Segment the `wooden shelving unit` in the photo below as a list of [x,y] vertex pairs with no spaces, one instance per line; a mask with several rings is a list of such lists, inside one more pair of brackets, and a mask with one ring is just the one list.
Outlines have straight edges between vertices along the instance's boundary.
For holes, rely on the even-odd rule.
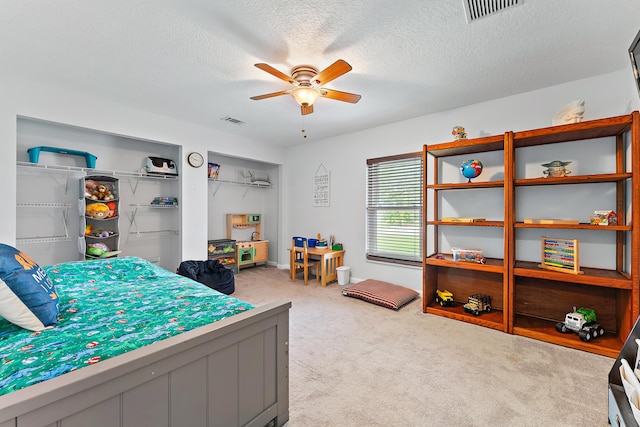
[[[634,225],[640,223],[640,117],[637,111],[632,114],[565,125],[427,146],[423,148],[425,193],[424,202],[424,223],[428,230],[425,234],[423,272],[423,312],[430,313],[548,342],[612,357],[617,356],[640,313],[639,295],[640,227]],[[598,226],[583,222],[576,224],[531,224],[521,221],[529,213],[520,211],[525,188],[537,187],[538,193],[556,186],[580,186],[607,184],[615,195],[615,211],[619,213],[617,226]],[[608,269],[580,265],[581,274],[572,274],[538,268],[539,261],[523,260],[517,250],[525,232],[554,233],[568,232],[595,233],[595,240],[609,233],[615,233],[615,245],[610,245],[616,267]],[[538,146],[597,139],[599,144],[614,144],[615,165],[610,172],[572,175],[558,178],[522,177],[518,170],[520,150]],[[501,220],[467,223],[453,223],[440,220],[439,214],[443,193],[453,191],[477,192],[483,189],[503,189],[504,215]],[[504,254],[502,258],[488,259],[485,264],[453,261],[451,254],[440,252],[442,246],[438,239],[454,227],[470,227],[468,231],[483,230],[502,236]],[[504,158],[504,173],[495,175],[500,179],[483,182],[459,183],[445,181],[441,172],[442,163],[447,157],[498,151]],[[577,334],[563,334],[556,331],[555,326],[573,306],[585,306],[596,310],[599,322],[606,330],[605,335],[589,342],[581,341]],[[492,312],[476,316],[463,312],[462,306],[467,296],[481,292],[492,296]],[[442,307],[435,302],[435,289],[447,289],[455,294],[456,308]],[[568,218],[576,215],[570,205],[564,208]]]

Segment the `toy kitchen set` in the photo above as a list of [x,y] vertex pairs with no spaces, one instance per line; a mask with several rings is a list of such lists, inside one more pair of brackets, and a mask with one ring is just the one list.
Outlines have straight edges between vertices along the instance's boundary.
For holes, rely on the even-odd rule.
[[[261,214],[227,214],[226,218],[227,228],[227,239],[209,241],[209,254],[208,259],[215,259],[224,258],[223,263],[227,265],[235,263],[237,273],[241,267],[254,266],[262,263],[267,267],[268,255],[268,240],[261,240]],[[231,249],[235,245],[235,252]],[[235,259],[231,258],[235,255]]]

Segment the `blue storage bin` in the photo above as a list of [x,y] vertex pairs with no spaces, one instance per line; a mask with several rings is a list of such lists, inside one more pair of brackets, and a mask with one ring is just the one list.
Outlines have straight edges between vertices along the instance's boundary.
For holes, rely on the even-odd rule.
[[317,246],[316,245],[318,241],[318,239],[313,238],[309,238],[307,242],[309,248],[313,248]]
[[37,147],[32,147],[27,150],[29,157],[29,161],[32,163],[38,163],[39,159],[40,152],[43,151],[64,154],[80,156],[84,157],[86,162],[87,168],[95,169],[95,165],[97,157],[85,151],[81,151],[47,146],[39,146]]
[[306,238],[302,237],[293,237],[294,243],[296,247],[304,247],[304,242],[308,241],[307,240]]

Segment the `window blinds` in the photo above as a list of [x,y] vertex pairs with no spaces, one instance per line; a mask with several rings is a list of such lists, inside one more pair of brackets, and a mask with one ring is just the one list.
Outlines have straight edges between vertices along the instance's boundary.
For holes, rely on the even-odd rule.
[[411,264],[421,263],[423,241],[422,236],[423,231],[422,222],[423,173],[422,152],[367,160],[367,258],[375,260]]

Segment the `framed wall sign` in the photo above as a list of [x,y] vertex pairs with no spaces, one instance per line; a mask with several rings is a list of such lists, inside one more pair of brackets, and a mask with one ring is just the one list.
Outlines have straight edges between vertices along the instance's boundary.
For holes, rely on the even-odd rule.
[[329,171],[325,168],[322,162],[317,169],[314,175],[314,184],[313,199],[314,207],[328,207],[330,204],[330,176]]

